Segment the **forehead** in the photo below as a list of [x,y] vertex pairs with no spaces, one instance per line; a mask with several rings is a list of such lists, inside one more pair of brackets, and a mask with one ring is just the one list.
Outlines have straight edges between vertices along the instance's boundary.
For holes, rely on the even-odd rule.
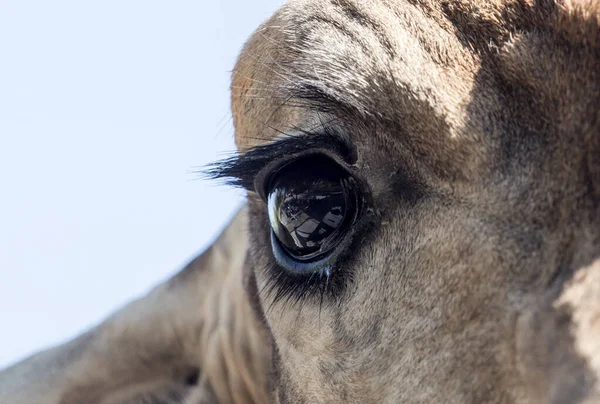
[[[379,144],[407,149],[426,163],[450,169],[453,162],[461,162],[454,169],[464,170],[485,160],[489,145],[506,131],[502,125],[517,126],[505,117],[520,109],[507,100],[508,87],[534,87],[534,92],[547,95],[547,106],[568,105],[564,90],[574,93],[568,80],[547,83],[546,77],[557,76],[549,68],[560,70],[560,64],[565,63],[558,53],[549,55],[541,54],[548,44],[518,33],[516,26],[524,32],[538,26],[540,32],[549,29],[546,20],[557,10],[554,2],[456,0],[447,2],[366,0],[292,0],[256,31],[244,48],[233,74],[232,91],[232,107],[238,147],[242,150],[272,141],[283,134],[288,135],[311,129],[324,121],[351,123],[369,126],[369,130],[352,132],[377,138]],[[531,111],[527,117],[522,112],[520,118],[529,120],[528,127],[535,127],[539,113]],[[508,51],[499,52],[498,47],[515,39]],[[546,110],[541,96],[537,108]]]
[[429,124],[450,126],[445,132],[457,132],[459,126],[464,124],[460,105],[465,103],[477,70],[476,56],[464,48],[453,33],[451,24],[442,15],[440,10],[430,11],[402,1],[388,3],[380,1],[326,0],[322,1],[291,1],[259,29],[247,44],[234,73],[232,90],[234,118],[236,122],[236,140],[241,148],[271,140],[278,132],[314,119],[310,119],[311,107],[318,105],[320,111],[337,112],[345,111],[363,119],[377,119],[403,122],[405,126],[422,125],[424,116],[429,117]]

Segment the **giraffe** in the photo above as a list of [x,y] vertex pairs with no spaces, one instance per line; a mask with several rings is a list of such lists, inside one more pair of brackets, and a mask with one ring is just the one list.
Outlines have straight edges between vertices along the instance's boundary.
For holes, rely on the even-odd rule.
[[0,373],[0,404],[266,403],[600,403],[600,158],[600,1],[587,0],[290,0],[249,38],[233,71],[231,91],[237,155],[208,167],[207,174],[247,190],[247,201],[214,244],[175,276],[73,341],[37,354]]

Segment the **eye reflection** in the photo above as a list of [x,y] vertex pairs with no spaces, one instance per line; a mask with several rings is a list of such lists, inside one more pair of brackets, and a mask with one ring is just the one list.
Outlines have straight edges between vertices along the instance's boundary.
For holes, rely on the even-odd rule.
[[307,260],[327,252],[335,246],[338,240],[340,231],[348,214],[350,191],[347,185],[348,174],[324,157],[319,160],[311,162],[309,168],[299,166],[298,162],[282,169],[271,183],[268,198],[268,209],[270,222],[272,229],[280,243],[290,255],[297,259]]

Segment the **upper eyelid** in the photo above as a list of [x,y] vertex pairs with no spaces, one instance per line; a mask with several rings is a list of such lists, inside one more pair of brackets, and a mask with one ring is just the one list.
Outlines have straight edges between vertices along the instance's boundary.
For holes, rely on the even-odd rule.
[[337,132],[327,131],[323,133],[304,133],[284,138],[265,145],[256,147],[238,155],[212,163],[202,171],[205,176],[212,179],[224,179],[227,184],[244,188],[250,191],[256,191],[258,181],[263,177],[301,156],[316,153],[325,154],[343,165],[353,164],[356,160],[356,152]]

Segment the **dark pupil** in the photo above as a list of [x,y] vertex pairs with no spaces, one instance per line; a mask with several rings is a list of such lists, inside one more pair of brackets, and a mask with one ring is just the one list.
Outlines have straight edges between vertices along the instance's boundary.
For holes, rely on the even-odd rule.
[[326,252],[334,246],[340,229],[345,222],[348,208],[348,189],[345,182],[348,176],[339,166],[328,158],[323,156],[294,162],[280,170],[270,184],[268,200],[269,215],[272,228],[282,246],[294,257],[300,259],[310,259]]

